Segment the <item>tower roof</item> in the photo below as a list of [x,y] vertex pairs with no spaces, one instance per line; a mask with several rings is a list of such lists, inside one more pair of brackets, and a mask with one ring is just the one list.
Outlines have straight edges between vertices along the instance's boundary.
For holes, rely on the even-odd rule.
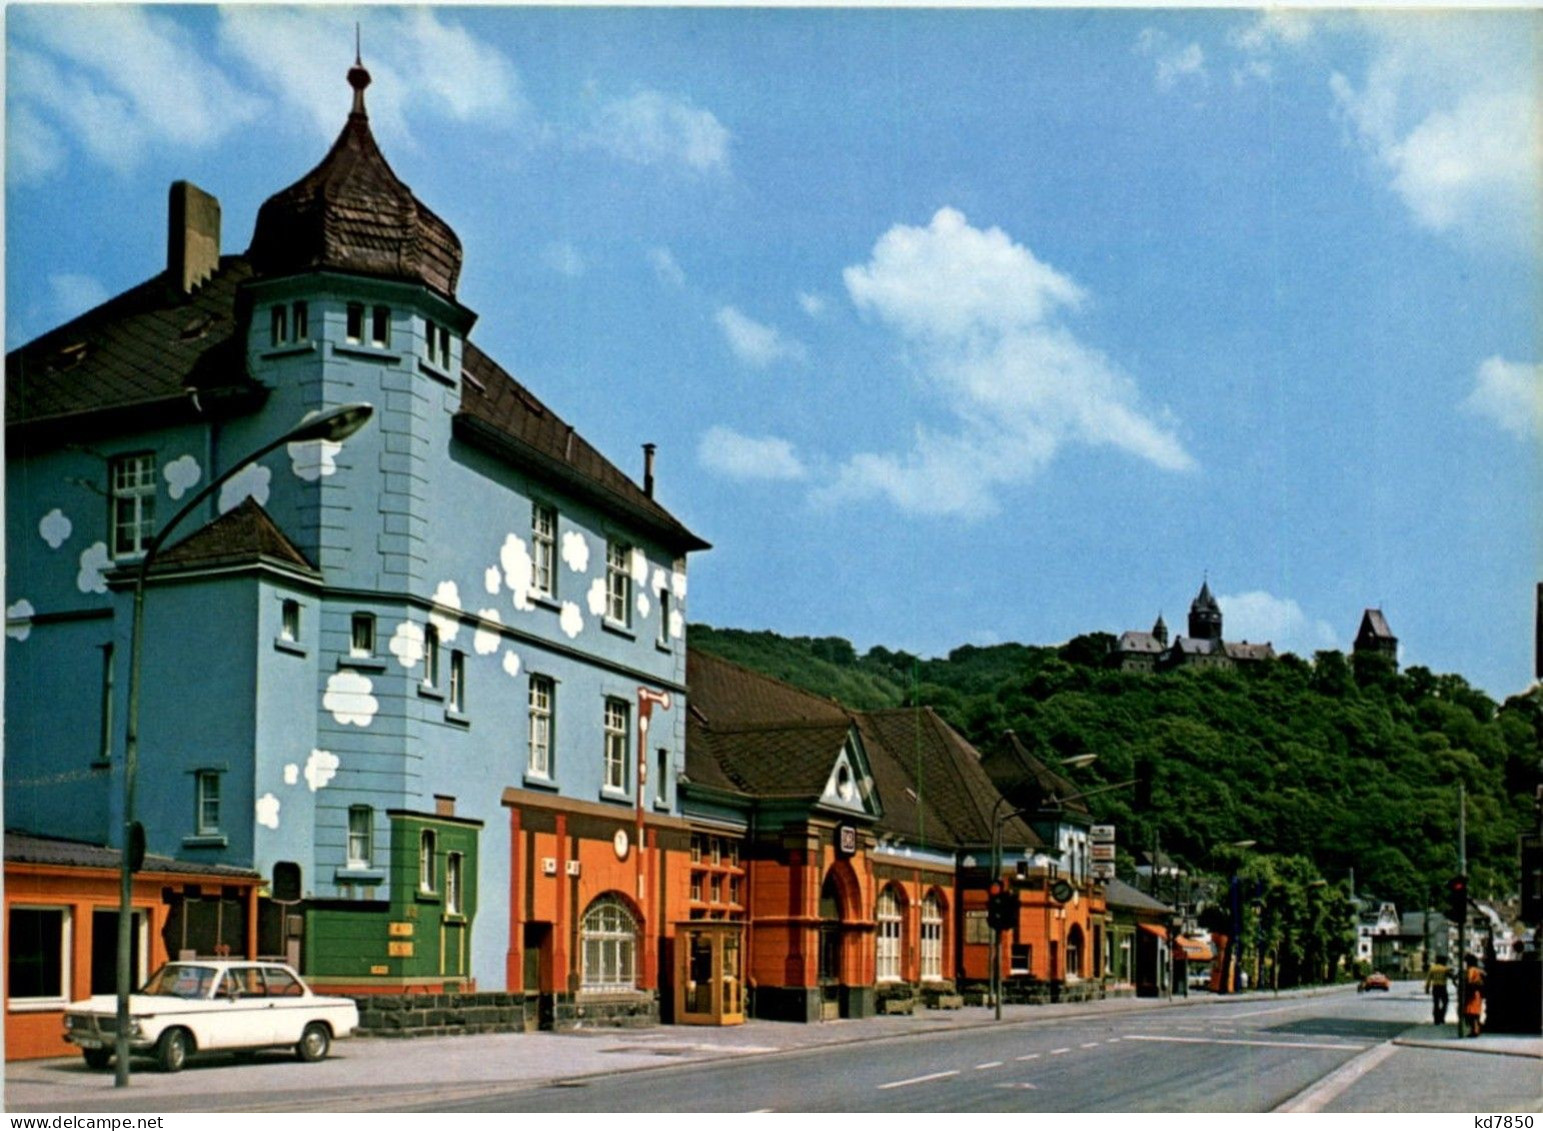
[[1219,605],[1209,589],[1208,580],[1204,580],[1199,593],[1192,603],[1191,611],[1219,611]]
[[358,60],[347,75],[354,92],[352,109],[339,136],[323,160],[296,183],[270,197],[260,208],[248,256],[259,274],[271,276],[327,269],[420,283],[453,300],[462,262],[461,242],[449,225],[424,205],[393,172],[374,141],[364,104],[364,91],[371,77]]

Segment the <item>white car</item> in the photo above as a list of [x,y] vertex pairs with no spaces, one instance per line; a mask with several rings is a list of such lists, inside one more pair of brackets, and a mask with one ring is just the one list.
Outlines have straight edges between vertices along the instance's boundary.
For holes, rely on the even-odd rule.
[[[219,1050],[237,1051],[292,1045],[299,1060],[311,1062],[326,1058],[333,1040],[349,1037],[358,1026],[358,1006],[349,998],[314,995],[293,969],[281,963],[223,960],[176,961],[161,967],[129,1001],[131,1051],[153,1054],[164,1072],[180,1071],[192,1053]],[[116,996],[98,995],[69,1004],[65,1013],[65,1039],[81,1048],[88,1066],[105,1068],[115,1051]]]

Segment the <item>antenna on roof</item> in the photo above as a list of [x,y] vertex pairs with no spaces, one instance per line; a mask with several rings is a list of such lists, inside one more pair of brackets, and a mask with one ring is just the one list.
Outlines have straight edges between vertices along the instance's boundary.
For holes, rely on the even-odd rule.
[[364,101],[364,90],[370,85],[371,79],[369,72],[362,66],[361,39],[360,24],[356,21],[356,62],[347,74],[347,79],[354,92],[351,115],[366,116]]

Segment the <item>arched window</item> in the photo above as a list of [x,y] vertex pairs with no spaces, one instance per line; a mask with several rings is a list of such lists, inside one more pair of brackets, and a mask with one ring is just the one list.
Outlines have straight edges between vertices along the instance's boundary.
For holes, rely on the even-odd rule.
[[902,923],[900,907],[893,887],[887,887],[879,894],[875,914],[877,925],[876,948],[876,975],[878,981],[898,981],[901,977],[901,951]]
[[921,907],[920,934],[920,976],[923,981],[943,979],[943,910],[941,900],[935,891],[929,891],[923,900]]
[[581,926],[582,968],[582,989],[587,991],[632,990],[636,983],[637,925],[632,913],[620,899],[613,895],[602,895],[593,902],[585,913]]
[[1080,925],[1074,925],[1069,930],[1066,941],[1066,974],[1068,978],[1077,978],[1083,976],[1082,961],[1084,936]]

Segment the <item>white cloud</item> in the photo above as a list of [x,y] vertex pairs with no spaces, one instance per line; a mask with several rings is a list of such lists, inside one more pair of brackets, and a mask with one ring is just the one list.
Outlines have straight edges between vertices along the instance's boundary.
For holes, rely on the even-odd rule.
[[1236,595],[1218,595],[1217,600],[1223,614],[1226,640],[1233,642],[1272,643],[1277,652],[1288,651],[1309,657],[1317,650],[1339,648],[1339,642],[1332,625],[1322,619],[1310,619],[1294,599],[1276,597],[1264,591],[1252,591]]
[[582,613],[577,604],[570,602],[564,602],[561,608],[559,623],[561,629],[569,639],[574,639],[580,634],[584,625]]
[[529,611],[535,607],[529,596],[533,578],[533,564],[527,545],[517,535],[509,533],[500,551],[500,560],[506,585],[513,595],[514,608],[523,611]]
[[[432,599],[437,608],[452,610],[458,614],[463,608],[456,582],[447,580],[439,583]],[[438,630],[441,641],[447,644],[452,643],[458,634],[460,626],[460,617],[435,610],[429,614],[429,620]]]
[[789,441],[774,437],[749,437],[722,426],[713,426],[704,433],[698,445],[698,458],[703,467],[711,471],[737,479],[756,479],[785,480],[801,478],[807,473]]
[[1543,435],[1543,366],[1509,361],[1497,356],[1486,359],[1478,368],[1473,389],[1460,405],[1465,411],[1484,418],[1522,440]]
[[661,281],[673,287],[684,287],[686,280],[685,274],[670,250],[664,247],[655,247],[648,252],[648,260]]
[[21,598],[6,608],[6,636],[21,642],[28,640],[32,627],[32,619],[36,611],[29,600]]
[[79,558],[79,568],[76,581],[78,590],[83,593],[106,593],[105,571],[111,566],[111,559],[104,542],[96,542],[83,551]]
[[[501,128],[526,121],[529,113],[515,69],[501,53],[479,41],[457,22],[429,8],[397,10],[372,8],[365,28],[364,63],[374,79],[365,96],[373,130],[379,138],[413,143],[407,118],[475,122]],[[309,122],[318,134],[331,138],[341,129],[352,98],[338,67],[317,67],[316,59],[336,59],[340,44],[353,44],[356,13],[317,5],[298,8],[234,5],[220,9],[219,38],[222,46],[259,76],[286,114]]]
[[41,519],[38,527],[40,536],[51,549],[58,549],[70,536],[73,530],[73,522],[58,508],[53,508]]
[[11,10],[13,46],[8,56],[8,94],[20,116],[24,175],[36,179],[64,168],[67,138],[91,159],[119,171],[132,169],[152,152],[171,147],[206,148],[258,119],[262,101],[228,81],[222,68],[210,64],[211,52],[176,20],[147,8],[124,5],[63,5]]
[[294,763],[288,763],[283,768],[283,779],[285,784],[293,786],[298,783],[300,773],[300,769],[298,765]]
[[305,764],[304,775],[311,792],[316,792],[327,785],[335,775],[340,764],[339,758],[329,751],[313,749]]
[[629,569],[631,578],[635,585],[641,586],[646,582],[648,571],[648,563],[646,555],[640,548],[634,547],[631,552],[629,560]]
[[581,254],[575,246],[565,241],[549,243],[542,253],[542,260],[550,269],[568,278],[576,278],[583,275],[586,269],[586,264]]
[[[291,443],[286,446],[293,473],[303,481],[314,482],[323,477],[331,477],[337,470],[335,458],[342,448],[341,441],[318,440]],[[320,410],[312,410],[302,417],[301,423],[319,415]]]
[[1240,52],[1242,62],[1232,70],[1234,84],[1242,84],[1251,80],[1269,81],[1273,77],[1275,52],[1281,47],[1294,48],[1306,42],[1316,29],[1318,21],[1317,14],[1299,10],[1271,9],[1261,13],[1250,23],[1231,32],[1228,37],[1230,44]]
[[371,694],[374,684],[366,677],[349,669],[331,674],[328,678],[327,687],[323,697],[323,708],[332,714],[339,724],[367,727],[379,709],[378,700]]
[[1198,43],[1178,44],[1162,31],[1147,27],[1140,33],[1136,49],[1138,53],[1154,60],[1156,85],[1161,90],[1170,90],[1183,78],[1205,79],[1204,52]]
[[717,311],[716,320],[734,354],[743,362],[762,369],[780,360],[801,361],[805,356],[805,349],[802,344],[783,335],[780,331],[751,319],[732,306],[724,306]]
[[590,551],[588,541],[582,533],[575,531],[564,532],[561,539],[561,557],[571,571],[582,574],[586,572],[589,564]]
[[925,228],[896,225],[879,239],[867,264],[847,268],[843,277],[856,306],[894,328],[914,351],[919,379],[951,416],[938,415],[939,426],[917,427],[909,450],[897,453],[858,453],[814,497],[824,503],[885,496],[902,509],[923,514],[981,517],[997,510],[997,488],[1027,482],[1067,444],[1116,448],[1166,471],[1187,471],[1196,466],[1164,415],[1143,408],[1136,382],[1101,352],[1081,342],[1062,319],[1087,300],[1084,290],[999,229],[974,229],[960,212],[944,207]]
[[607,102],[597,112],[587,139],[617,156],[639,164],[680,164],[699,174],[728,169],[730,133],[710,111],[697,108],[684,98],[645,88],[629,98]]
[[[473,644],[475,652],[480,655],[489,655],[499,648],[501,641],[501,634],[494,628],[487,627],[486,624],[479,624],[475,630]],[[493,625],[502,625],[500,613],[496,609],[486,608],[478,611],[479,617],[485,622],[489,622]]]
[[425,653],[425,632],[421,626],[411,621],[403,621],[398,624],[388,645],[389,650],[403,668],[410,669],[422,661]]
[[687,574],[682,570],[673,570],[671,576],[671,588],[678,600],[682,600],[686,597],[688,585]]
[[202,476],[202,470],[196,459],[191,454],[184,454],[166,465],[163,471],[163,476],[168,486],[168,493],[171,499],[178,500],[191,488],[198,483]]
[[800,307],[807,315],[813,318],[818,318],[822,316],[828,303],[825,298],[817,293],[807,292],[799,292],[796,297]]
[[586,604],[591,615],[598,617],[605,615],[608,607],[608,594],[606,578],[595,578],[591,584],[586,595]]
[[252,497],[260,507],[268,502],[272,471],[260,464],[250,464],[225,483],[220,489],[218,507],[222,515],[239,505],[248,497]]
[[279,825],[279,815],[281,807],[281,803],[272,792],[267,792],[255,801],[255,819],[258,824],[270,829],[277,829]]
[[501,665],[504,671],[512,678],[518,676],[521,666],[521,662],[518,654],[512,651],[506,651],[503,656],[501,661]]
[[48,280],[54,306],[61,321],[73,318],[106,302],[110,296],[105,286],[93,276],[74,273],[50,274]]

